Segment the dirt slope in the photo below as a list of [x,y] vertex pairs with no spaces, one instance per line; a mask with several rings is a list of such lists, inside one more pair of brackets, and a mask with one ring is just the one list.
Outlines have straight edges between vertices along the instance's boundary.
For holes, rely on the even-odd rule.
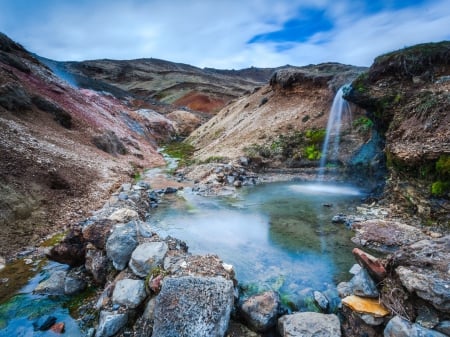
[[[231,159],[248,154],[247,148],[251,147],[255,148],[263,146],[272,147],[280,135],[288,136],[308,130],[322,129],[326,127],[330,107],[336,91],[341,86],[355,78],[365,68],[360,68],[338,64],[331,63],[319,65],[278,70],[272,77],[271,83],[264,86],[252,94],[238,99],[222,109],[215,117],[192,133],[187,141],[193,144],[196,148],[195,158],[200,161],[207,161],[215,157],[222,157]],[[360,137],[355,133],[356,141],[348,137],[347,141],[361,143]],[[270,165],[275,164],[277,158],[270,158]],[[361,111],[355,111],[353,118],[357,118]],[[351,126],[351,121],[347,119],[347,125]]]
[[156,142],[174,135],[174,123],[152,110],[132,109],[133,103],[130,98],[124,102],[112,96],[82,89],[75,89],[57,77],[19,45],[0,33],[0,225],[2,229],[0,236],[0,256],[9,256],[22,247],[35,244],[48,234],[56,231],[85,216],[85,212],[102,204],[119,182],[130,179],[137,168],[152,167],[163,163],[162,157],[156,152]]

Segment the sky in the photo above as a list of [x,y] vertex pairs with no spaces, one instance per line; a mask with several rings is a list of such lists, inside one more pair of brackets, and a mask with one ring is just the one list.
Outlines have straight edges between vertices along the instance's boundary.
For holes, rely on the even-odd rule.
[[21,44],[30,51],[48,58],[61,61],[71,60],[156,58],[198,66],[225,69],[239,69],[252,66],[261,67],[274,67],[288,64],[298,66],[328,62],[337,62],[368,67],[377,55],[420,43],[450,40],[450,0],[200,0],[0,0],[0,31]]

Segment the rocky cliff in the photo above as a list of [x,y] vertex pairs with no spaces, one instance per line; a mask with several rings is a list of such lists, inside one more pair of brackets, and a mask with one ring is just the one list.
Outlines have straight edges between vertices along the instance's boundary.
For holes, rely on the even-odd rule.
[[450,157],[450,41],[438,43],[421,44],[377,57],[368,71],[360,75],[352,84],[352,88],[344,97],[367,110],[376,127],[386,139],[386,155],[390,173],[386,194],[398,207],[422,218],[424,224],[432,224],[436,222],[449,227]]
[[147,109],[135,109],[131,96],[120,100],[110,95],[89,90],[72,88],[67,82],[63,81],[22,47],[4,35],[0,34],[0,223],[3,232],[0,238],[0,255],[10,255],[16,250],[36,243],[48,234],[62,228],[83,215],[86,210],[101,202],[117,184],[140,168],[164,164],[163,160],[156,150],[157,141],[170,138],[175,132],[173,123],[155,111]]

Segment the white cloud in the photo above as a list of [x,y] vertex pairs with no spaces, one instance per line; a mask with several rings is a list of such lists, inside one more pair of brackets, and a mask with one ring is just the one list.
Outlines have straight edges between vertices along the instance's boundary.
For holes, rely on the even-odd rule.
[[[251,66],[277,66],[287,64],[300,65],[330,61],[369,66],[374,57],[382,53],[416,43],[449,39],[450,7],[447,0],[431,1],[426,5],[399,10],[388,10],[367,16],[363,15],[362,2],[322,0],[318,1],[226,0],[209,1],[205,0],[162,0],[84,1],[78,2],[41,0],[40,5],[51,4],[37,16],[27,13],[10,13],[8,21],[0,20],[0,28],[31,50],[43,56],[59,60],[77,60],[101,58],[127,59],[146,57],[154,57],[201,66],[224,68],[239,68]],[[325,9],[334,26],[331,31],[317,33],[305,43],[289,43],[289,48],[280,48],[280,44],[267,42],[247,44],[253,36],[281,29],[284,23],[298,14],[299,8],[306,6]],[[18,20],[17,15],[22,15],[22,20]],[[0,0],[0,14],[3,6]]]

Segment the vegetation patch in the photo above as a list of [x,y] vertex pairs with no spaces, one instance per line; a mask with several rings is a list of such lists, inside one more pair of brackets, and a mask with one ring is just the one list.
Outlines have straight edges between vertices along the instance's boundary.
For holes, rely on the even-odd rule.
[[164,153],[165,153],[171,157],[175,158],[179,160],[178,163],[179,166],[186,166],[190,164],[192,156],[195,150],[194,146],[188,143],[184,142],[171,142],[166,144],[162,147],[164,148]]
[[321,155],[321,147],[325,138],[326,130],[324,129],[311,129],[303,132],[295,131],[285,135],[279,135],[276,139],[269,143],[259,144],[254,144],[244,149],[246,155],[252,158],[258,157],[267,158],[271,158],[278,157],[285,160],[288,159],[296,159],[294,160],[307,159],[313,161],[320,159]]
[[372,128],[373,126],[373,122],[370,118],[366,117],[362,116],[364,117],[360,117],[353,121],[352,125],[359,133],[364,134],[368,133]]

